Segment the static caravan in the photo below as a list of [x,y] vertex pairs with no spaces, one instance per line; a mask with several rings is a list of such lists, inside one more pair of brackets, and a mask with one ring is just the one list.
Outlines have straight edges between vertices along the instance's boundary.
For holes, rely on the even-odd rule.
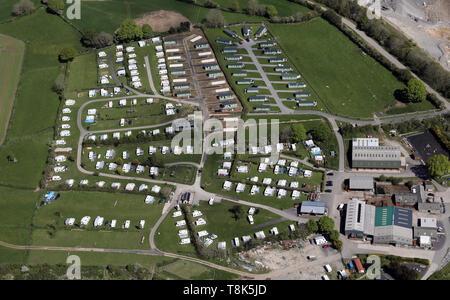
[[185,69],[175,69],[171,71],[171,75],[185,75],[186,73]]
[[213,53],[210,51],[205,51],[207,52],[202,52],[198,53],[198,56],[201,57],[210,55]]
[[224,102],[220,104],[221,107],[227,109],[236,108],[238,106],[237,103],[238,102],[230,101],[226,101],[228,102]]
[[176,97],[189,97],[191,96],[191,92],[189,91],[181,91],[180,93],[179,91],[176,95]]
[[295,80],[300,78],[300,75],[291,73],[283,73],[281,76],[282,80]]
[[287,84],[288,88],[305,88],[306,86],[306,84],[301,82],[291,82]]
[[249,85],[254,83],[254,80],[252,79],[241,79],[239,80],[238,80],[235,82],[239,85]]
[[252,96],[248,98],[248,101],[251,102],[263,102],[268,101],[268,97],[263,95],[255,95],[257,96]]
[[217,96],[219,100],[224,100],[233,99],[234,97],[233,93],[222,93],[224,94],[220,94]]
[[297,91],[299,92],[295,92],[294,95],[297,98],[306,97],[310,97],[311,95],[311,93],[307,91]]
[[258,105],[260,106],[256,106],[255,105],[254,110],[258,112],[259,111],[270,111],[270,106],[268,105]]
[[215,92],[218,93],[227,92],[231,89],[227,88],[223,88],[221,89],[216,89]]
[[234,47],[226,47],[222,49],[221,53],[225,54],[228,53],[237,53],[238,51],[238,49]]
[[177,40],[173,39],[169,39],[171,40],[166,40],[164,41],[164,45],[173,45],[177,43]]
[[220,68],[218,64],[206,64],[202,66],[204,67],[203,68],[206,70],[219,70]]
[[243,56],[241,55],[228,55],[230,56],[226,56],[223,58],[227,61],[238,61],[243,59]]
[[257,93],[259,92],[259,88],[257,87],[249,87],[251,88],[246,88],[245,91],[245,93]]
[[213,58],[209,58],[211,59],[205,59],[201,60],[201,63],[211,63],[215,62],[215,59]]
[[276,55],[281,54],[281,50],[279,49],[269,49],[265,48],[263,51],[264,55]]
[[215,40],[216,43],[228,45],[232,45],[232,41],[227,39],[219,38]]
[[267,28],[263,25],[256,31],[255,36],[256,40],[257,39],[261,37],[267,33]]
[[279,57],[275,57],[273,58],[269,58],[269,63],[277,63],[286,62],[286,58]]
[[202,43],[199,43],[195,45],[194,46],[195,49],[202,49],[209,48],[209,44],[206,42]]
[[212,81],[211,84],[212,86],[224,84],[227,82],[225,80],[222,80],[218,81]]
[[273,47],[277,45],[277,43],[273,41],[266,41],[268,42],[263,42],[259,43],[259,47],[262,48],[264,48]]
[[223,75],[221,71],[217,71],[215,72],[211,72],[207,73],[207,75],[208,77],[213,78],[222,77]]
[[297,101],[297,105],[301,107],[312,107],[310,106],[314,107],[317,106],[317,101],[309,100],[299,100],[301,101]]
[[228,29],[224,29],[224,33],[233,38],[237,38],[235,39],[239,38],[238,34],[234,31]]
[[190,84],[188,83],[181,83],[179,84],[175,84],[174,87],[175,90],[181,90],[188,89],[190,88]]
[[203,38],[201,37],[203,36],[197,35],[199,36],[196,36],[189,41],[193,43],[195,42]]
[[229,64],[228,63],[227,68],[232,68],[234,69],[239,68],[243,68],[244,66],[244,64],[242,63],[231,63],[233,64]]
[[247,72],[245,71],[236,71],[238,72],[234,72],[233,71],[232,76],[239,77],[243,77],[247,76]]
[[277,66],[274,68],[275,72],[288,72],[293,71],[293,68],[289,66]]

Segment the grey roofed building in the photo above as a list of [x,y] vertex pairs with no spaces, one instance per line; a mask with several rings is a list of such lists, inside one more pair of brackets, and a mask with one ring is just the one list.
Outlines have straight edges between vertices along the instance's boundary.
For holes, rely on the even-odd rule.
[[356,146],[352,145],[352,168],[373,169],[399,169],[405,166],[405,159],[401,156],[401,152],[399,147],[387,146]]
[[406,245],[413,245],[413,235],[412,228],[407,228],[400,226],[390,225],[388,226],[376,226],[375,228],[373,242],[376,244],[385,244]]
[[437,202],[430,202],[424,201],[426,202],[422,202],[418,203],[418,210],[422,212],[426,212],[438,214],[439,213],[441,213],[441,203],[436,201]]
[[372,177],[368,176],[351,176],[349,179],[350,186],[350,190],[373,190],[374,188],[374,182]]
[[413,241],[412,222],[412,210],[398,207],[377,207],[375,214],[375,225],[373,237],[374,237],[373,242],[377,244],[412,245]]
[[433,239],[435,239],[437,237],[437,233],[438,233],[436,228],[427,228],[414,226],[413,229],[413,237],[416,239],[420,237],[421,236],[429,236]]
[[394,200],[396,204],[406,206],[414,206],[419,203],[422,203],[425,199],[426,198],[424,188],[421,184],[416,186],[412,187],[411,192],[398,192],[394,193]]
[[345,234],[360,237],[364,235],[373,235],[374,231],[375,206],[371,205],[367,205],[364,201],[356,199],[351,199],[347,204],[345,224]]
[[303,201],[301,204],[300,209],[300,214],[308,214],[321,215],[325,214],[326,203],[322,202]]

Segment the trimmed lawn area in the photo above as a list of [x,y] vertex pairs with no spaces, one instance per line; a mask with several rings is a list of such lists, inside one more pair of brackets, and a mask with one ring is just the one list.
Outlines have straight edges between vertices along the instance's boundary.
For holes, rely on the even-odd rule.
[[[33,245],[51,245],[55,246],[111,248],[130,249],[149,249],[148,235],[153,225],[161,215],[163,205],[157,203],[149,204],[144,203],[145,195],[92,192],[60,192],[61,196],[58,200],[54,200],[49,205],[38,207],[34,221],[34,230],[32,236]],[[106,225],[94,229],[93,223],[97,216],[103,216],[108,223],[113,219],[117,220],[116,229]],[[80,226],[80,219],[85,216],[92,216],[88,226]],[[76,219],[74,227],[66,227],[64,223],[66,219],[72,217]],[[121,229],[126,220],[131,220],[130,229]],[[144,229],[137,229],[141,219],[146,221]],[[144,242],[140,243],[143,236]]]
[[385,113],[395,102],[393,94],[396,89],[405,87],[390,72],[373,59],[364,53],[343,34],[339,30],[322,19],[317,19],[306,23],[287,26],[278,24],[269,24],[269,28],[289,56],[305,77],[305,81],[315,89],[326,103],[328,109],[337,114],[355,117],[372,117],[373,113]]
[[[2,171],[0,173],[0,183],[10,185],[21,187],[25,187],[35,189],[39,184],[42,177],[42,173],[45,168],[48,154],[48,144],[52,139],[53,136],[51,128],[39,134],[16,142],[6,144],[0,147],[0,167]],[[17,160],[17,162],[10,162],[6,159],[8,155],[13,155]]]
[[33,213],[38,199],[42,193],[36,193],[31,190],[23,190],[4,187],[0,187],[1,198],[0,205],[0,240],[6,242],[19,245],[24,245],[28,243],[28,238],[30,233]]
[[6,136],[9,119],[14,102],[16,89],[18,85],[25,48],[25,44],[21,41],[7,36],[0,35],[0,68],[2,72],[0,75],[0,105],[2,108],[0,111],[0,146]]
[[[23,137],[48,128],[53,127],[59,102],[58,95],[51,90],[58,74],[64,73],[64,66],[59,63],[58,54],[63,47],[72,46],[77,50],[81,50],[80,39],[80,34],[56,16],[46,13],[44,9],[40,9],[31,15],[23,17],[13,22],[0,25],[0,33],[6,34],[26,42],[26,49],[22,73],[9,129],[7,141],[19,137]],[[34,126],[29,126],[31,121]]]
[[97,75],[96,52],[91,53],[87,54],[76,57],[73,62],[69,63],[69,67],[67,83],[66,90],[67,92],[74,91],[80,91],[85,90],[92,89],[97,87]]

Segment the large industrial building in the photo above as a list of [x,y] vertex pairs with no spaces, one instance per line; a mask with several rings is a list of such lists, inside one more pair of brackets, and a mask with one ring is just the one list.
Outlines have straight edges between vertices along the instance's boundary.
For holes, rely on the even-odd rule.
[[378,139],[376,138],[357,138],[352,140],[352,169],[370,169],[402,169],[406,166],[405,158],[401,156],[401,152],[399,147],[391,146],[379,146]]
[[398,207],[376,207],[372,205],[367,205],[364,200],[353,199],[348,202],[347,207],[345,225],[345,234],[352,238],[359,238],[368,237],[372,238],[374,244],[392,244],[398,246],[413,245],[413,241],[412,210]]

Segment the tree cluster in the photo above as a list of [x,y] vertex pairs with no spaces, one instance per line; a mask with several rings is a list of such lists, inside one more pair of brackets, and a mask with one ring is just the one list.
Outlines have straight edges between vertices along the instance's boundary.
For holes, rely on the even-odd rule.
[[22,16],[27,15],[31,13],[35,10],[35,6],[33,2],[30,0],[20,0],[19,2],[14,5],[12,11],[12,15],[17,16]]

